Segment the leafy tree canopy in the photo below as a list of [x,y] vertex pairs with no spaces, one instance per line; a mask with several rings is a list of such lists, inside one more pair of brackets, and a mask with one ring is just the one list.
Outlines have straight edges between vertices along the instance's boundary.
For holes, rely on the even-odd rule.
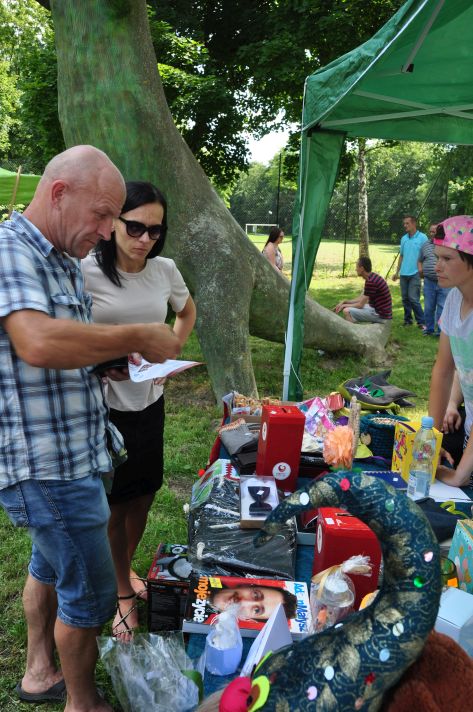
[[[318,67],[367,39],[401,5],[401,0],[376,0],[368,4],[363,0],[232,0],[149,0],[149,18],[153,41],[169,106],[176,124],[206,172],[221,190],[230,184],[238,171],[247,166],[247,135],[262,135],[276,126],[300,121],[304,78]],[[62,148],[62,138],[57,117],[56,63],[53,34],[49,13],[34,0],[8,0],[1,8],[8,21],[2,24],[2,46],[11,48],[15,66],[9,76],[14,76],[20,100],[16,111],[3,111],[14,117],[15,130],[10,129],[10,155],[26,158],[39,169],[55,153]],[[292,178],[296,173],[297,137],[295,139]],[[285,169],[291,171],[289,159]]]

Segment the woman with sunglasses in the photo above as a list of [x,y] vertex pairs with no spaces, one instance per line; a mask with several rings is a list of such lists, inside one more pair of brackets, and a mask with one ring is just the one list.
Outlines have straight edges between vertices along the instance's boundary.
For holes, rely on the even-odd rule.
[[[95,253],[82,261],[86,289],[93,295],[93,321],[107,324],[165,322],[169,303],[177,316],[173,328],[183,347],[194,326],[196,312],[193,300],[173,260],[159,256],[164,246],[167,228],[167,208],[165,198],[157,188],[148,182],[133,181],[126,184],[127,195],[120,217],[116,220],[111,240],[99,242]],[[118,597],[117,613],[113,625],[113,634],[127,641],[138,624],[136,597],[144,594],[142,582],[131,569],[131,561],[145,529],[149,510],[163,479],[163,446],[164,412],[163,382],[146,381],[139,383],[131,382],[125,373],[114,371],[108,374],[121,380],[105,379],[105,392],[110,411],[110,418],[123,435],[128,458],[125,463],[116,468],[109,500],[110,508],[109,537],[117,575]]]

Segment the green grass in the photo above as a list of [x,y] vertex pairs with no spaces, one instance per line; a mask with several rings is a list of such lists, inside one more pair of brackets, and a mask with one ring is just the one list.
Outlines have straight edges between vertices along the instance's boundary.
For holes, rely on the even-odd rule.
[[[161,541],[186,542],[186,523],[182,507],[189,498],[190,489],[199,468],[204,467],[215,436],[214,424],[221,417],[221,408],[215,404],[205,368],[189,370],[169,381],[166,387],[165,482],[154,503],[146,532],[137,554],[136,569],[140,575],[146,576],[156,545]],[[21,678],[25,660],[25,627],[22,614],[21,593],[29,557],[29,541],[25,532],[13,529],[0,510],[0,569],[2,584],[0,590],[0,606],[2,613],[0,621],[0,711],[7,712],[22,709],[12,693],[14,685]],[[392,287],[394,314],[392,335],[387,347],[384,368],[392,369],[391,382],[417,392],[416,407],[411,413],[418,415],[426,412],[430,376],[437,345],[436,340],[423,337],[417,328],[402,328],[402,308],[398,283]],[[358,249],[354,244],[347,247],[348,276],[340,280],[343,252],[343,242],[321,244],[310,292],[324,306],[330,307],[343,298],[355,296],[362,291],[363,282],[353,274]],[[334,356],[307,349],[303,354],[302,372],[305,395],[324,395],[333,390],[344,380],[370,371],[363,360],[354,356]],[[280,396],[282,389],[283,346],[252,337],[251,344],[256,379],[261,395]],[[385,245],[370,247],[374,269],[384,276],[394,257],[396,249]],[[186,347],[184,358],[203,360],[197,340],[193,334]],[[99,663],[98,680],[113,702],[113,696],[107,675]],[[48,705],[28,705],[31,711],[52,712],[59,707]],[[288,239],[282,244],[285,257],[290,257],[290,243]]]

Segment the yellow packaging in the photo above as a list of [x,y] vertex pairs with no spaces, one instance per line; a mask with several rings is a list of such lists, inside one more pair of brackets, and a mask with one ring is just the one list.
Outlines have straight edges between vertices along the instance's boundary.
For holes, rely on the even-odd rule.
[[[421,428],[421,423],[417,421],[400,421],[396,423],[391,470],[399,472],[404,480],[408,482],[412,458],[413,441],[417,432]],[[433,461],[432,483],[435,478],[435,472],[438,464],[443,434],[435,428],[433,428],[436,440],[436,446]]]

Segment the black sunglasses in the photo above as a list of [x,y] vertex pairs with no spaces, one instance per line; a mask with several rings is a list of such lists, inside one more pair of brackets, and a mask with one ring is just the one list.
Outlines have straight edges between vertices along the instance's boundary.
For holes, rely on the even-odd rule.
[[119,220],[125,224],[128,236],[135,238],[140,238],[147,231],[150,240],[158,240],[165,230],[165,225],[159,224],[148,226],[140,222],[131,220],[127,220],[119,216]]

